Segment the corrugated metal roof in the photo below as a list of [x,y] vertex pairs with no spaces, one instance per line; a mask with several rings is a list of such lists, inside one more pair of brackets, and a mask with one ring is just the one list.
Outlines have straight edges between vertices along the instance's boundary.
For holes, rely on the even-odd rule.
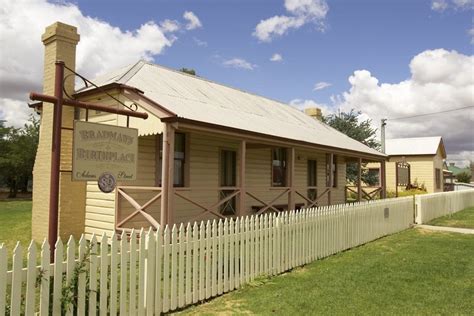
[[345,149],[371,155],[384,156],[383,154],[353,139],[287,104],[213,82],[200,77],[194,76],[146,62],[142,61],[106,75],[101,76],[92,81],[100,86],[113,83],[125,84],[142,90],[146,96],[182,118],[269,135],[321,145]]
[[[386,154],[391,156],[400,155],[436,155],[437,152],[440,145],[442,145],[442,136],[436,136],[434,137],[426,137],[410,138],[388,139],[386,141]],[[442,148],[442,152],[444,152],[444,148]]]

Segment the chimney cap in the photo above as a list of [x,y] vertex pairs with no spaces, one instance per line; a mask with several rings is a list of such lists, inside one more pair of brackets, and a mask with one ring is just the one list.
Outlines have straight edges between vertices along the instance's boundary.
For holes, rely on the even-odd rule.
[[46,28],[45,32],[42,36],[42,40],[45,45],[57,40],[68,42],[72,44],[76,44],[80,41],[80,36],[77,32],[77,27],[63,23],[58,21],[47,27]]

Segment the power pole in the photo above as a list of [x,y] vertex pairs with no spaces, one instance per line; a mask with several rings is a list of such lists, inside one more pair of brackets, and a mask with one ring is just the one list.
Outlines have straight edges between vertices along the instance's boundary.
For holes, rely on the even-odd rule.
[[386,151],[385,144],[385,127],[387,123],[386,124],[387,119],[381,119],[381,143],[382,153],[386,154],[385,153]]

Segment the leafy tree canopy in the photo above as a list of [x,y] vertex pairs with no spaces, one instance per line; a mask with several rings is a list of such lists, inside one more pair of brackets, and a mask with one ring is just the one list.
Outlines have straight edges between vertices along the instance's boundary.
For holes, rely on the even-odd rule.
[[38,144],[39,132],[39,120],[33,114],[23,128],[5,127],[5,121],[0,121],[0,184],[8,186],[9,190],[9,197],[16,197],[18,190],[25,192],[27,191],[28,181],[32,179],[32,172]]
[[184,68],[184,67],[178,70],[181,71],[181,72],[196,76],[196,71],[194,69],[190,68]]

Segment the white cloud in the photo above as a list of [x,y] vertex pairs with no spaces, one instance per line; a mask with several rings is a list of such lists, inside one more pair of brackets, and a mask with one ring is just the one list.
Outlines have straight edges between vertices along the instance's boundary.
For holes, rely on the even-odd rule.
[[275,53],[275,55],[274,53],[270,59],[270,61],[276,62],[280,62],[283,61],[283,58],[281,54]]
[[432,10],[442,12],[448,9],[462,10],[466,10],[473,9],[474,7],[474,0],[432,0],[431,4],[431,8]]
[[22,127],[28,119],[31,114],[36,113],[27,107],[26,101],[23,101],[6,98],[0,98],[0,120],[7,120],[6,125],[9,126]]
[[238,58],[232,58],[234,59],[225,60],[222,64],[227,67],[235,68],[240,69],[253,70],[258,66],[249,62],[244,59]]
[[472,43],[470,44],[474,44],[474,27],[472,27],[472,28],[468,30],[468,34],[471,38],[470,42]]
[[431,9],[437,11],[443,11],[447,9],[448,8],[448,4],[446,0],[433,0],[431,4]]
[[320,108],[322,112],[323,116],[326,116],[334,113],[334,109],[331,107],[327,105],[322,103],[318,103],[317,101],[305,99],[294,99],[289,102],[289,105],[301,111],[303,111],[308,108]]
[[[474,67],[474,56],[467,56],[454,51],[449,51],[442,49],[424,51],[413,58],[410,63],[411,77],[404,81],[397,83],[380,83],[368,70],[357,70],[349,79],[351,86],[350,90],[333,98],[344,111],[348,111],[353,108],[361,111],[367,117],[372,119],[374,125],[378,127],[381,118],[395,118],[473,106],[474,77],[471,72]],[[469,109],[409,119],[388,121],[387,130],[387,138],[402,137],[417,137],[439,135],[443,137],[449,154],[457,154],[464,151],[472,152],[474,148],[474,139],[472,129],[474,122],[474,108]]]
[[308,23],[311,23],[317,26],[320,30],[324,30],[324,21],[329,8],[325,0],[285,0],[285,7],[290,15],[277,15],[260,21],[257,25],[252,35],[264,42],[270,42],[273,38],[284,35],[291,29],[297,29]]
[[199,19],[194,13],[190,11],[186,11],[183,15],[183,18],[187,20],[186,28],[187,30],[191,30],[202,27],[201,21]]
[[313,88],[313,91],[316,91],[324,89],[331,86],[333,84],[326,82],[319,82],[315,84]]
[[[122,30],[104,21],[84,15],[77,5],[63,2],[50,3],[45,0],[30,0],[26,1],[2,1],[2,8],[0,14],[0,101],[2,108],[15,108],[18,118],[26,118],[32,111],[26,107],[29,91],[42,91],[43,65],[43,55],[44,49],[41,40],[41,36],[47,26],[58,20],[78,27],[81,39],[77,48],[77,58],[76,67],[79,72],[89,78],[93,78],[97,75],[122,66],[133,63],[140,59],[151,60],[173,44],[176,38],[171,32],[177,31],[178,22],[171,20],[166,20],[158,24],[153,21],[146,22],[136,29],[132,30]],[[15,119],[8,115],[9,111],[1,110],[0,119],[7,118],[19,126],[23,125],[22,119]]]
[[179,30],[180,29],[180,25],[178,21],[174,20],[167,19],[161,22],[160,21],[160,26],[163,31],[166,32],[175,32]]

